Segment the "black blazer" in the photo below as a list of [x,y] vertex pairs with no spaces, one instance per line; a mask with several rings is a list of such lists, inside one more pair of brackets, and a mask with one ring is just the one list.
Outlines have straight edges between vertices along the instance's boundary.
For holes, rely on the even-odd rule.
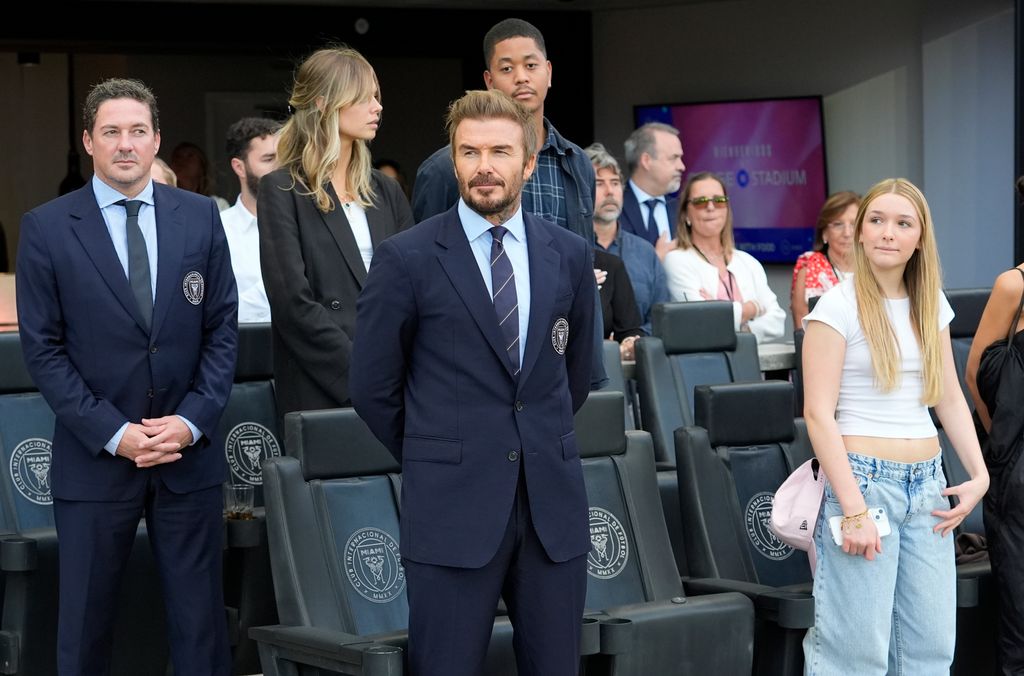
[[[325,214],[319,211],[312,196],[303,195],[304,188],[293,184],[287,169],[279,169],[261,178],[257,207],[260,242],[261,269],[271,310],[274,351],[275,389],[279,416],[292,411],[349,406],[348,370],[356,317],[356,303],[367,274],[355,238],[341,206]],[[398,183],[374,169],[371,177],[376,203],[366,213],[374,250],[387,237],[413,225],[409,204]]]
[[640,337],[646,334],[641,327],[642,321],[635,298],[635,294],[626,268],[621,258],[595,248],[594,253],[594,267],[605,271],[608,275],[600,288],[600,293],[603,316],[603,337],[613,339],[620,343],[626,338],[632,336]]

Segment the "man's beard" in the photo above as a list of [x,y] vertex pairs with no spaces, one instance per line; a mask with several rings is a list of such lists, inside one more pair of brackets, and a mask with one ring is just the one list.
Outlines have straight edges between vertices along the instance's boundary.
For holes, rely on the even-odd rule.
[[616,202],[611,202],[617,209],[613,212],[606,212],[602,208],[610,203],[605,200],[594,212],[594,220],[600,223],[608,225],[616,223],[622,212],[621,204]]
[[[486,216],[503,213],[519,201],[523,181],[517,181],[513,178],[511,186],[501,178],[494,174],[485,176],[477,176],[470,180],[468,185],[460,183],[460,190],[464,201],[476,212],[482,216]],[[499,198],[474,198],[471,188],[481,185],[495,185],[505,188],[505,194]]]
[[250,193],[255,200],[258,196],[260,177],[250,172],[247,166],[245,168],[245,178],[246,184]]

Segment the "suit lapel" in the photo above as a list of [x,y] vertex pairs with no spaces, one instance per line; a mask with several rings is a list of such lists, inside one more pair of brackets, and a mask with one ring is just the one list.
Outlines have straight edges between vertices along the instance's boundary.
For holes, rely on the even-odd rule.
[[444,250],[438,256],[440,262],[450,280],[486,339],[511,378],[513,374],[512,366],[508,356],[495,312],[492,300],[488,295],[480,270],[461,225],[456,206],[447,212],[439,227],[437,242]]
[[636,197],[630,185],[628,183],[624,186],[623,209],[623,216],[629,223],[633,224],[633,233],[646,238],[644,223]]
[[[388,229],[389,218],[390,214],[386,214],[383,210],[374,207],[366,210],[366,216],[370,233],[372,246],[373,250],[376,250],[380,243],[389,236]],[[374,190],[379,197],[383,192],[383,187],[374,175],[372,179]],[[381,200],[381,204],[386,204],[385,200]]]
[[187,237],[185,224],[179,211],[180,204],[171,191],[155,184],[154,189],[158,250],[157,281],[153,317],[153,326],[152,335],[158,335],[175,293],[183,293],[181,286],[183,281],[179,276]]
[[[344,213],[344,209],[332,186],[328,182],[327,189],[336,206],[331,212],[324,213],[316,209],[331,234],[355,278],[361,290],[365,282],[367,271],[348,220]],[[371,208],[367,213],[367,219],[370,220],[370,212],[375,211]],[[371,238],[373,229],[371,226]]]
[[[530,279],[530,313],[523,367],[520,376],[519,383],[525,383],[542,349],[549,343],[551,327],[549,322],[554,304],[560,266],[560,254],[551,245],[552,239],[542,226],[537,223],[533,216],[524,213],[529,257]],[[575,330],[590,330],[585,327],[570,327],[570,331]]]
[[76,199],[71,208],[70,215],[74,221],[72,228],[88,256],[117,300],[137,323],[141,330],[145,331],[145,324],[139,310],[123,267],[119,259],[92,190],[90,181],[76,193]]

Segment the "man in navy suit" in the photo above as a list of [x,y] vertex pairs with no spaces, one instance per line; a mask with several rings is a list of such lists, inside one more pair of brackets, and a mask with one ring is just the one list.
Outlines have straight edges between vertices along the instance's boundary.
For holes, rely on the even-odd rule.
[[678,198],[673,196],[680,188],[682,176],[685,166],[682,160],[683,152],[678,130],[664,123],[651,122],[639,127],[627,139],[624,145],[627,168],[630,178],[624,192],[622,212],[618,221],[623,230],[640,236],[652,244],[663,261],[666,252],[675,248],[676,226],[679,208]]
[[151,182],[149,172],[160,142],[156,100],[142,82],[112,78],[93,87],[85,102],[83,142],[94,163],[94,177],[85,187],[28,212],[21,222],[17,293],[20,334],[29,373],[56,415],[51,476],[60,560],[58,670],[62,676],[109,673],[115,604],[120,580],[143,513],[158,565],[163,585],[175,674],[231,674],[221,580],[223,526],[221,484],[226,478],[225,457],[211,441],[231,388],[237,350],[236,289],[226,241],[215,204],[207,198]]
[[461,199],[454,207],[382,242],[376,253],[360,300],[349,387],[356,410],[402,464],[401,549],[408,587],[410,664],[416,676],[480,674],[500,594],[505,599],[515,631],[515,647],[520,674],[575,674],[578,666],[579,634],[586,589],[586,556],[591,547],[584,484],[572,419],[589,392],[595,284],[590,245],[576,234],[522,211],[519,192],[535,166],[537,142],[529,113],[504,93],[473,91],[452,104],[447,120]]

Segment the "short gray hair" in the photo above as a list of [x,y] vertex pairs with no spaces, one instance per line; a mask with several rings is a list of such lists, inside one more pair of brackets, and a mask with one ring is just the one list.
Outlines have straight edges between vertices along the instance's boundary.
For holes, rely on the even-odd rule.
[[655,132],[659,131],[678,136],[679,130],[662,122],[650,122],[634,130],[626,140],[624,146],[626,163],[629,174],[632,175],[639,163],[640,157],[645,153],[655,157]]
[[584,149],[595,169],[595,173],[605,169],[612,169],[616,176],[622,179],[622,173],[618,162],[607,150],[601,143],[596,142]]

